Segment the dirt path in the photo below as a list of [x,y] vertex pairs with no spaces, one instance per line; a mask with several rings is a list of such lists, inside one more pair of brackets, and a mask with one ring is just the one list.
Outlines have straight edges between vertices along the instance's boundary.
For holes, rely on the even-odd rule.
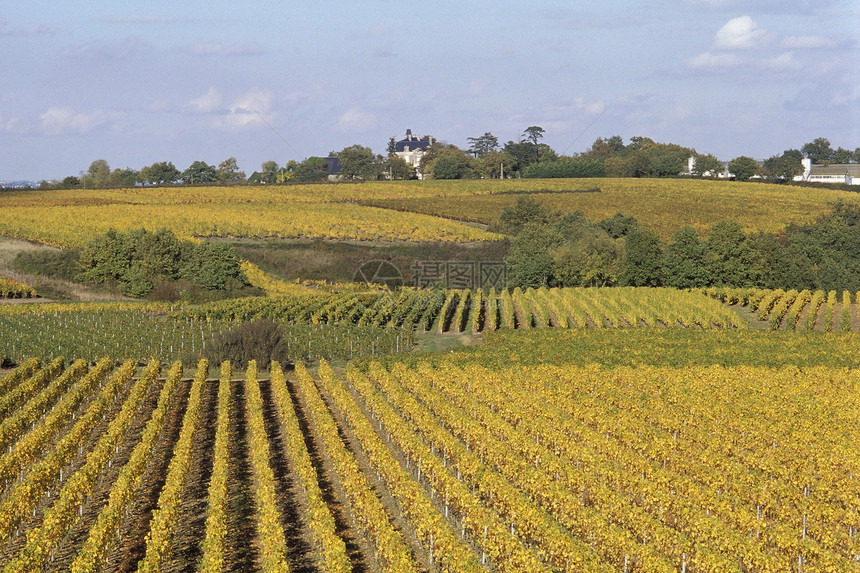
[[187,404],[191,383],[186,380],[179,385],[164,421],[161,433],[154,447],[154,452],[144,472],[139,489],[135,497],[135,502],[129,511],[127,516],[120,525],[119,532],[120,540],[109,553],[106,571],[135,571],[139,560],[145,555],[145,537],[148,532],[153,510],[157,507],[157,501],[166,479],[168,465],[173,453],[173,447],[178,439],[183,417]]

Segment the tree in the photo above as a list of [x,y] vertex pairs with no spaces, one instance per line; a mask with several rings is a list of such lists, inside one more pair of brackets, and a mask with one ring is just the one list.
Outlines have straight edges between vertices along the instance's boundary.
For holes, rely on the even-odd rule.
[[327,177],[325,158],[319,157],[310,157],[297,164],[293,162],[292,169],[292,179],[295,181],[305,182],[324,181]]
[[783,152],[782,156],[773,156],[764,161],[764,167],[768,169],[771,175],[776,178],[788,181],[792,180],[794,177],[803,173],[802,154],[799,150],[790,149]]
[[387,152],[390,156],[391,155],[396,153],[396,142],[395,137],[391,136],[389,140],[387,147]]
[[631,216],[627,216],[620,212],[611,217],[598,222],[598,226],[607,232],[609,236],[614,239],[626,236],[631,230],[639,225],[637,219]]
[[471,143],[468,151],[478,158],[482,157],[487,154],[498,149],[499,145],[498,138],[490,132],[485,132],[482,136],[475,138],[470,137],[466,139]]
[[465,179],[473,177],[477,166],[476,161],[466,153],[455,146],[436,143],[430,146],[422,159],[423,173],[431,179]]
[[233,156],[219,163],[217,170],[217,178],[220,183],[236,183],[243,182],[246,177],[245,173],[239,169],[237,160]]
[[502,232],[515,235],[519,233],[527,223],[532,223],[543,225],[547,224],[550,219],[550,213],[544,208],[540,202],[528,196],[520,196],[514,205],[505,207],[499,217],[497,228]]
[[706,242],[704,262],[709,278],[709,284],[717,286],[742,287],[750,287],[757,286],[760,281],[757,262],[758,256],[752,243],[747,237],[739,223],[727,219],[714,225]]
[[490,179],[502,178],[509,175],[515,162],[514,158],[506,151],[502,150],[491,150],[481,156],[478,160],[478,169],[482,177]]
[[748,181],[752,175],[754,175],[759,166],[757,162],[752,158],[745,156],[739,156],[728,162],[728,169],[730,173],[734,174],[736,180],[741,181]]
[[828,139],[819,137],[813,140],[813,141],[802,146],[801,152],[815,164],[820,164],[832,161],[834,154],[834,152]]
[[345,148],[336,154],[340,162],[341,170],[341,174],[346,180],[355,179],[373,180],[378,178],[381,171],[381,160],[376,157],[371,148],[356,144]]
[[523,136],[525,140],[530,142],[534,145],[537,146],[544,135],[545,131],[542,127],[536,126],[531,126],[524,129]]
[[92,162],[87,171],[80,177],[81,186],[85,188],[94,188],[105,187],[109,183],[110,169],[106,160],[99,159]]
[[174,183],[181,175],[179,171],[172,162],[156,162],[149,166],[142,168],[140,172],[140,179],[145,183],[152,184]]
[[276,181],[278,169],[279,169],[277,162],[271,160],[264,162],[261,166],[261,173],[260,175],[262,183],[273,183]]
[[210,165],[203,161],[194,161],[186,170],[181,173],[180,177],[184,183],[192,184],[209,183],[218,180],[218,171],[215,166]]
[[509,285],[513,287],[519,286],[523,288],[532,287],[537,288],[548,285],[552,275],[554,262],[549,250],[561,245],[563,241],[561,237],[553,227],[536,223],[527,223],[512,244],[505,259],[508,267],[508,277]]
[[403,159],[394,155],[390,155],[383,166],[385,171],[391,179],[410,179],[414,177],[414,171],[411,165]]
[[700,177],[705,176],[715,177],[723,171],[723,163],[713,155],[695,154],[694,174]]
[[630,229],[625,240],[625,255],[624,270],[618,280],[623,284],[629,286],[660,286],[664,283],[663,252],[655,232],[637,225]]
[[66,176],[62,181],[60,187],[63,189],[69,189],[77,187],[80,185],[80,179],[75,176]]
[[689,226],[685,226],[675,232],[674,241],[667,246],[664,266],[667,286],[681,289],[702,287],[708,285],[708,274],[704,264],[705,245],[701,242],[695,229]]

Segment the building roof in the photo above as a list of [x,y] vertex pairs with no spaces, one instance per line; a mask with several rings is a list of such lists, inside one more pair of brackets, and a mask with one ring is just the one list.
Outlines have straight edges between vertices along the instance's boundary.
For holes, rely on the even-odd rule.
[[810,176],[823,175],[830,175],[837,176],[844,175],[847,173],[854,177],[860,177],[860,164],[851,163],[853,164],[848,164],[812,165],[811,167]]
[[341,169],[340,162],[338,157],[324,157],[325,165],[325,170],[328,175],[335,175],[340,173]]
[[411,151],[418,149],[423,149],[430,146],[430,141],[422,140],[418,137],[412,134],[411,129],[407,129],[405,138],[395,143],[395,152],[404,152],[407,148]]

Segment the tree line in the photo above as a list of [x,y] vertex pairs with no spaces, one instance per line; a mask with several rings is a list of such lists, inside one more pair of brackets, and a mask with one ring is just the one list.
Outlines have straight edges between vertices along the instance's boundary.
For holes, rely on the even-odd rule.
[[811,224],[789,226],[781,233],[745,232],[738,222],[727,220],[715,224],[704,239],[690,226],[679,229],[669,244],[663,244],[652,230],[645,228],[634,218],[620,213],[601,221],[589,221],[581,211],[564,215],[552,214],[532,198],[524,197],[503,211],[495,229],[514,236],[506,258],[510,286],[666,286],[678,288],[695,288],[713,286],[860,291],[860,205],[838,202],[832,211]]
[[[839,147],[834,150],[827,138],[817,138],[798,149],[789,149],[760,163],[751,157],[739,156],[725,164],[713,155],[699,153],[694,149],[671,143],[659,143],[647,137],[633,136],[626,144],[621,136],[598,137],[587,151],[570,155],[559,154],[543,141],[545,130],[539,126],[528,126],[516,141],[510,140],[503,144],[490,132],[467,138],[468,145],[465,149],[426,137],[430,141],[418,166],[414,167],[395,154],[395,137],[390,138],[387,155],[375,154],[371,148],[357,144],[330,153],[328,158],[313,156],[300,161],[291,160],[280,166],[276,161],[266,161],[248,177],[240,168],[236,159],[231,157],[216,165],[196,160],[182,172],[170,161],[157,162],[137,170],[128,167],[111,169],[104,159],[93,161],[86,172],[57,181],[42,182],[41,188],[77,188],[132,187],[138,185],[272,184],[322,182],[334,174],[337,180],[362,181],[389,179],[492,179],[516,177],[535,178],[568,177],[675,177],[683,174],[695,177],[723,177],[730,174],[737,180],[745,181],[754,177],[769,181],[789,181],[803,172],[802,159],[809,158],[813,164],[860,163],[860,147],[852,151]],[[689,157],[695,158],[692,170],[688,170]],[[337,160],[337,171],[333,167],[332,158]]]

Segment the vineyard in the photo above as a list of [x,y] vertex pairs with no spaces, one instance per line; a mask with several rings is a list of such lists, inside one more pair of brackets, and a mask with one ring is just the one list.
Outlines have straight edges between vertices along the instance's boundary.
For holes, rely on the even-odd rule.
[[771,330],[784,329],[788,330],[857,332],[860,328],[858,324],[858,308],[856,303],[860,298],[860,293],[825,291],[766,289],[719,289],[714,288],[706,290],[707,294],[728,304],[744,307],[754,314],[757,320],[767,324]]
[[367,362],[336,373],[324,360],[316,371],[284,372],[276,362],[266,374],[251,363],[246,372],[233,372],[227,362],[211,370],[205,359],[186,377],[178,362],[163,370],[156,361],[146,365],[27,360],[0,380],[0,447],[0,537],[3,571],[201,570],[406,571],[856,571],[860,557],[860,457],[854,443],[860,422],[857,371],[823,367],[620,367],[527,365],[492,368],[438,356],[434,363]]
[[699,292],[632,287],[628,288],[568,288],[488,289],[455,289],[443,290],[405,288],[395,292],[318,292],[305,295],[256,298],[217,302],[177,311],[174,317],[202,321],[247,321],[256,318],[269,318],[292,323],[309,322],[313,324],[354,324],[360,326],[398,327],[442,333],[478,333],[506,328],[526,329],[551,327],[574,328],[638,327],[642,326],[714,328],[746,328],[746,322],[736,313],[714,299]]
[[[749,231],[777,232],[790,223],[806,224],[826,212],[834,201],[857,202],[856,193],[821,189],[812,194],[801,188],[777,185],[710,181],[599,178],[585,179],[370,182],[332,185],[313,185],[108,189],[5,192],[0,199],[3,217],[0,221],[0,234],[63,247],[83,246],[112,227],[118,230],[168,228],[181,237],[315,238],[423,242],[494,241],[502,236],[453,219],[492,223],[506,206],[514,204],[518,194],[527,193],[550,209],[565,213],[581,210],[593,221],[613,216],[621,208],[668,241],[677,229],[688,223],[702,234],[724,218],[738,221]],[[597,186],[601,192],[582,193]]]

